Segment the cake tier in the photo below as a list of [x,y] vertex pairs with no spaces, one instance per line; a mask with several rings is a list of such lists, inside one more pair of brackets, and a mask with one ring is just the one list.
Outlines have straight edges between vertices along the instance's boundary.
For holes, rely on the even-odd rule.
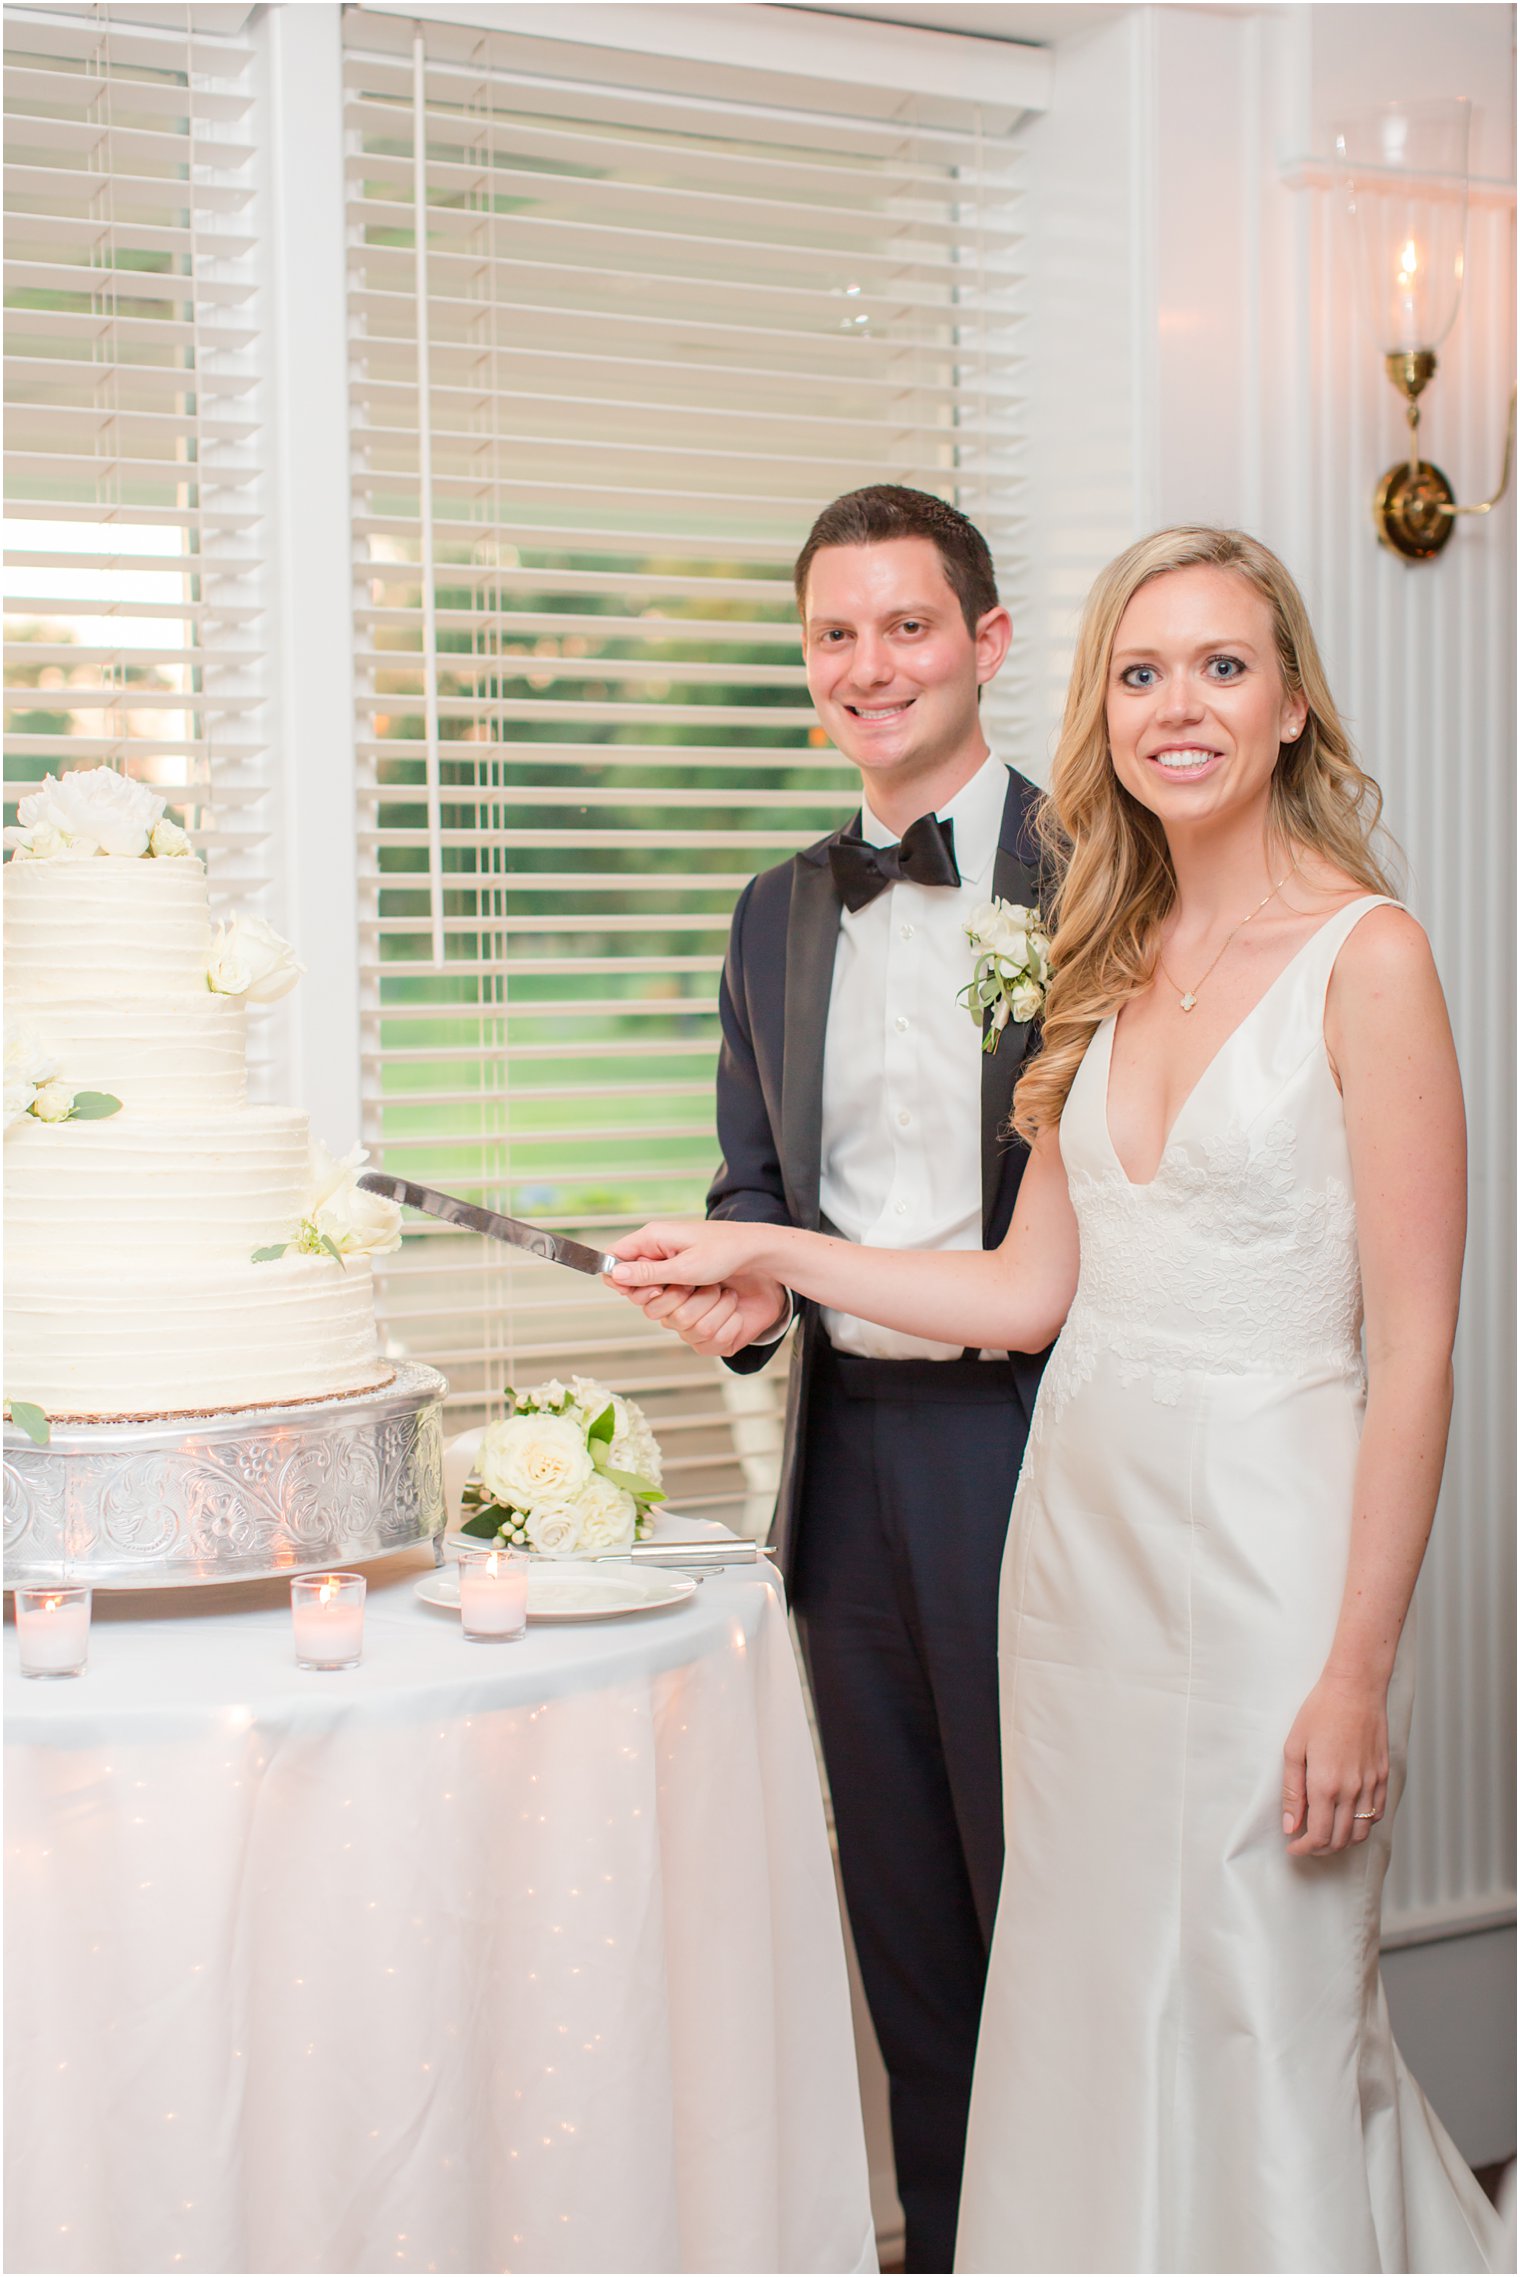
[[12,997],[10,1009],[34,1027],[40,1046],[58,1062],[60,1077],[74,1089],[100,1090],[117,1095],[131,1115],[191,1115],[232,1111],[242,1106],[246,1097],[246,1015],[243,1000],[202,990],[199,998],[165,1002],[121,999],[109,1005],[55,1001],[31,1008]]
[[142,1271],[200,1264],[246,1265],[253,1249],[296,1237],[309,1183],[308,1123],[304,1112],[259,1106],[193,1118],[139,1117],[126,1110],[107,1120],[45,1124],[26,1116],[5,1137],[5,1235],[7,1272],[87,1276],[117,1285]]
[[378,1353],[369,1262],[296,1255],[259,1264],[163,1267],[105,1281],[87,1268],[7,1270],[4,1315],[7,1388],[55,1417],[125,1417],[306,1400],[358,1390],[382,1381],[389,1371]]
[[169,997],[205,996],[211,929],[205,871],[198,857],[137,858],[99,856],[88,859],[12,860],[5,868],[4,925],[7,995],[11,1007],[40,1018],[44,1006],[55,1001],[109,1004],[126,997],[160,1002]]

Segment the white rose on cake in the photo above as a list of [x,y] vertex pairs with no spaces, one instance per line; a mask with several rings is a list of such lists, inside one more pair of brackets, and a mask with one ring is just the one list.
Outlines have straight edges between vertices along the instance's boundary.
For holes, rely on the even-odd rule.
[[191,856],[194,851],[193,843],[188,832],[179,825],[167,819],[163,819],[154,824],[149,838],[149,853],[158,858]]
[[37,833],[44,832],[43,846],[53,852],[141,857],[149,851],[151,833],[165,811],[165,800],[146,786],[106,766],[70,772],[60,779],[48,774],[40,788],[18,803],[18,828],[6,836],[17,850],[38,858]]
[[249,1002],[272,1003],[290,992],[306,969],[283,938],[258,917],[247,915],[233,918],[215,929],[206,983],[211,992],[246,998]]
[[367,1151],[357,1143],[343,1158],[334,1158],[321,1143],[313,1141],[310,1156],[310,1184],[303,1223],[314,1237],[303,1245],[318,1248],[328,1243],[344,1257],[391,1254],[401,1246],[402,1213],[399,1204],[359,1187],[358,1175],[369,1159]]
[[505,1507],[537,1515],[552,1505],[568,1504],[591,1479],[595,1470],[582,1428],[572,1418],[537,1414],[515,1415],[490,1426],[483,1435],[476,1463],[477,1475],[492,1500]]
[[32,1111],[32,1103],[39,1093],[58,1074],[58,1063],[44,1047],[40,1035],[23,1020],[11,1021],[5,1041],[5,1126],[7,1130]]

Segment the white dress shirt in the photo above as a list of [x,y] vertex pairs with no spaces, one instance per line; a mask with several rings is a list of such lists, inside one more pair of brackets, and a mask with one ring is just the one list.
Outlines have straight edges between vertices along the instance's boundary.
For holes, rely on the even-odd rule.
[[[1007,768],[991,756],[940,813],[953,824],[960,887],[927,887],[900,880],[859,911],[843,911],[834,965],[824,1060],[820,1201],[824,1216],[845,1238],[879,1247],[944,1251],[979,1249],[982,1244],[981,1111],[981,1030],[956,995],[973,977],[974,957],[965,929],[974,908],[991,898],[993,867],[1009,783]],[[822,1323],[832,1344],[842,1352],[878,1358],[957,1359],[963,1350],[824,1310]],[[861,811],[861,835],[872,844],[892,845],[900,836],[874,814],[867,799]]]

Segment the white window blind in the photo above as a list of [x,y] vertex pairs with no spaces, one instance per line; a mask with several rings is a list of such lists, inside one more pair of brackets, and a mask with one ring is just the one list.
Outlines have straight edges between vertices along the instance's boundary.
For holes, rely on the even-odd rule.
[[[833,827],[854,806],[854,780],[814,722],[802,669],[789,566],[818,509],[842,490],[891,479],[954,497],[981,523],[1006,570],[1016,560],[1020,485],[1020,181],[1016,117],[939,103],[921,120],[912,101],[772,72],[705,65],[699,79],[652,57],[354,9],[345,12],[366,1138],[390,1168],[601,1243],[650,1215],[697,1211],[716,1159],[712,1114],[717,988],[729,916],[742,881]],[[649,1402],[668,1455],[672,1496],[694,1512],[758,1520],[779,1372],[741,1386],[601,1289],[445,1227],[417,1227],[383,1279],[391,1335],[448,1371],[461,1424],[498,1410],[503,1384],[582,1368]]]
[[184,25],[164,30],[94,9],[15,9],[5,13],[6,381],[6,796],[11,803],[46,773],[105,762],[150,782],[187,816],[222,902],[256,893],[265,881],[258,570],[259,515],[251,52],[237,39],[190,29],[191,9],[157,12]]

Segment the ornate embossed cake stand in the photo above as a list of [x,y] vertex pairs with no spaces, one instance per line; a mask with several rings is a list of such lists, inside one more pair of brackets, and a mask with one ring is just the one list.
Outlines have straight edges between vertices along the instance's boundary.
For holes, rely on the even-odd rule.
[[403,1361],[381,1388],[312,1402],[173,1419],[54,1426],[48,1446],[36,1447],[12,1426],[4,1430],[4,1583],[6,1587],[73,1579],[104,1589],[184,1586],[291,1574],[380,1557],[441,1535],[444,1525],[442,1406],[446,1379],[427,1366]]

